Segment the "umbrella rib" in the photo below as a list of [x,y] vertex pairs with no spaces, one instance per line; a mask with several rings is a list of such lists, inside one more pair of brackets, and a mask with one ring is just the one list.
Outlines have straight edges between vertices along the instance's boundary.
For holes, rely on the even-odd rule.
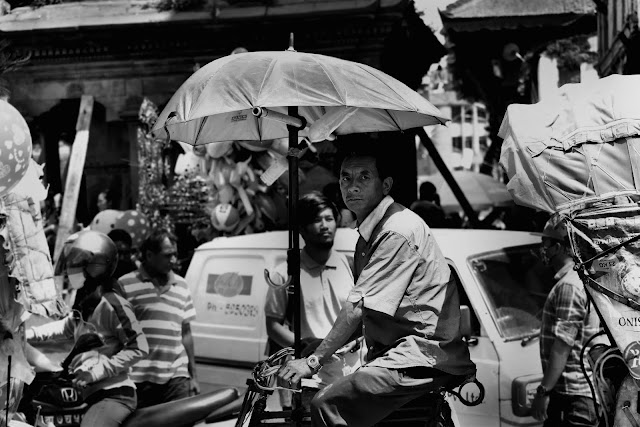
[[397,122],[390,113],[388,109],[385,109],[385,111],[389,116],[398,129],[398,130],[402,132],[403,130],[399,125]]
[[311,57],[322,70],[333,86],[340,97],[340,101],[345,105],[346,105],[346,99],[343,98],[342,95],[338,89],[338,87],[335,83],[331,76],[326,69],[322,63],[316,58],[312,55],[311,56]]
[[205,116],[203,117],[197,132],[196,137],[194,140],[194,141],[193,145],[196,146],[202,130],[209,116]]
[[[276,61],[272,59],[269,64],[269,66],[266,71],[265,70],[264,76],[259,89],[257,93],[257,97],[256,102],[261,98],[261,94],[264,87],[265,83],[270,75],[272,74],[272,71],[275,66]],[[255,108],[255,106],[264,107],[264,105],[253,105]]]
[[[402,96],[393,88],[390,85],[366,68],[365,67],[361,67],[359,68],[369,74],[387,87],[393,92],[395,93],[395,95],[401,99],[405,98]],[[417,113],[417,108],[416,110],[414,106],[414,111],[416,111]]]

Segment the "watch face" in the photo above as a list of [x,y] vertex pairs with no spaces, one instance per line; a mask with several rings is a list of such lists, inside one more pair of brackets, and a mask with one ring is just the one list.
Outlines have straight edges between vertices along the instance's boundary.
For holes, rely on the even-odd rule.
[[318,369],[320,366],[319,360],[317,356],[313,355],[312,355],[307,358],[307,363],[310,368],[314,370]]

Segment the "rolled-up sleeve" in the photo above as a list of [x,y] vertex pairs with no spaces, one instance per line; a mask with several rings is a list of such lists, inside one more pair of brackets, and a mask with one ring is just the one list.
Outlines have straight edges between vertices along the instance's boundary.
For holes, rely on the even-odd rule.
[[566,283],[561,285],[557,288],[555,297],[556,301],[556,319],[552,329],[552,334],[558,339],[570,346],[573,346],[576,338],[586,316],[586,308],[587,304],[585,295],[578,291],[575,286]]
[[365,308],[384,313],[390,316],[394,315],[411,281],[420,260],[420,256],[409,244],[405,236],[392,232],[388,232],[378,236],[377,240],[374,242],[373,253],[369,261],[360,274],[355,287],[350,292],[347,301],[357,303],[362,300]]

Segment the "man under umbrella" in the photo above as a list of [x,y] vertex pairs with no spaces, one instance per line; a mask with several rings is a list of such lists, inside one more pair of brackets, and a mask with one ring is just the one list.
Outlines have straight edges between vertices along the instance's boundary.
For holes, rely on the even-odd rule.
[[446,261],[426,224],[416,214],[397,203],[389,196],[393,181],[384,156],[372,150],[361,150],[350,154],[343,161],[340,174],[341,192],[347,207],[356,214],[360,237],[355,250],[355,273],[356,283],[330,332],[313,354],[305,359],[295,359],[283,366],[278,374],[281,380],[296,383],[318,371],[348,339],[362,321],[368,352],[366,364],[356,372],[338,380],[318,393],[310,405],[313,426],[373,425],[416,397],[442,386],[455,386],[477,371],[460,334],[459,300],[456,285]]

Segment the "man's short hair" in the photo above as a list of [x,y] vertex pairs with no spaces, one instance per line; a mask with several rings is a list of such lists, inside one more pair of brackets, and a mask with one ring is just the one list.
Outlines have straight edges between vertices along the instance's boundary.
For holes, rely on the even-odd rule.
[[115,243],[116,242],[121,242],[131,247],[133,243],[131,235],[126,231],[122,229],[113,229],[108,233],[108,237]]
[[335,219],[339,222],[339,213],[335,204],[328,198],[319,192],[315,191],[312,191],[300,197],[297,207],[298,207],[298,216],[299,222],[303,227],[313,223],[321,212],[327,209],[331,209]]
[[433,183],[429,181],[426,181],[421,184],[419,189],[420,199],[423,200],[427,200],[431,201],[435,200],[435,196],[437,196],[437,191],[436,187]]
[[390,153],[382,148],[379,143],[372,142],[370,143],[360,143],[347,152],[343,159],[342,163],[348,159],[355,157],[373,157],[375,161],[377,171],[380,178],[382,180],[389,177],[394,178],[394,170],[392,164]]
[[146,252],[150,251],[155,254],[161,252],[162,244],[165,239],[169,239],[172,244],[177,244],[177,239],[175,235],[170,232],[162,230],[163,231],[155,231],[150,234],[144,241],[140,249],[143,256],[146,256]]

